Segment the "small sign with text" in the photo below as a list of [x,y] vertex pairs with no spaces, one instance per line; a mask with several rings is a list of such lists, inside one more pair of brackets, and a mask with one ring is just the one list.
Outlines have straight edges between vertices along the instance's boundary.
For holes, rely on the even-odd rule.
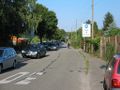
[[82,37],[91,37],[91,28],[90,24],[82,24]]

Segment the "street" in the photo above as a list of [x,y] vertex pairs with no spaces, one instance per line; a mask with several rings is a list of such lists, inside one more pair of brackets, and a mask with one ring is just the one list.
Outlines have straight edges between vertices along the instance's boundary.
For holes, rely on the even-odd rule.
[[105,62],[97,58],[93,57],[88,54],[84,53],[82,50],[78,50],[70,48],[71,49],[66,48],[62,48],[57,51],[53,51],[47,52],[47,56],[39,59],[21,59],[22,62],[18,64],[16,69],[12,70],[11,69],[3,71],[2,75],[1,73],[0,76],[0,90],[103,90],[102,83],[103,83],[103,79],[105,64]]

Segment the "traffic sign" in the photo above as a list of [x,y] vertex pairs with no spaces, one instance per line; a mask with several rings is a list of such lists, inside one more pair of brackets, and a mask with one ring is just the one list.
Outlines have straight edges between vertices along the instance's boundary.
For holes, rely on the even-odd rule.
[[82,24],[82,37],[91,37],[91,28],[90,24]]

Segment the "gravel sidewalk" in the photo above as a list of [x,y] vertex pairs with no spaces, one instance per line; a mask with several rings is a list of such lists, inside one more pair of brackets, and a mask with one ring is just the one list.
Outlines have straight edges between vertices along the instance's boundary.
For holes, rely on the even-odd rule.
[[81,50],[79,50],[80,54],[82,54],[84,57],[86,61],[84,61],[88,63],[84,64],[87,66],[84,66],[88,68],[87,74],[89,78],[88,77],[89,81],[88,79],[89,82],[90,90],[104,90],[102,85],[103,83],[104,74],[105,70],[105,65],[106,65],[105,61],[101,60],[103,59],[98,58],[86,53]]

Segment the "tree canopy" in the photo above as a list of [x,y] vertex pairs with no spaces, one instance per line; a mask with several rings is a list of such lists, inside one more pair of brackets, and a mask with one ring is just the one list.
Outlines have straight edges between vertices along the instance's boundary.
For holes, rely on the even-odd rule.
[[36,35],[38,35],[42,42],[42,38],[52,39],[57,29],[57,26],[58,20],[54,11],[52,11],[48,10],[48,8],[42,5],[37,3],[36,0],[1,0],[0,3],[0,37],[0,45],[3,44],[8,44],[11,38],[11,36],[19,36],[25,34],[31,36],[33,36],[30,34],[35,32]]
[[109,12],[105,15],[103,23],[103,29],[104,31],[108,30],[109,25],[114,22],[114,20],[113,15]]
[[53,11],[49,11],[47,8],[40,4],[36,4],[38,5],[36,6],[38,11],[39,11],[39,13],[41,16],[41,21],[39,21],[39,22],[36,33],[39,37],[41,42],[42,42],[42,38],[45,37],[48,39],[51,39],[55,33],[56,29],[57,29],[57,25],[58,21],[56,15]]

